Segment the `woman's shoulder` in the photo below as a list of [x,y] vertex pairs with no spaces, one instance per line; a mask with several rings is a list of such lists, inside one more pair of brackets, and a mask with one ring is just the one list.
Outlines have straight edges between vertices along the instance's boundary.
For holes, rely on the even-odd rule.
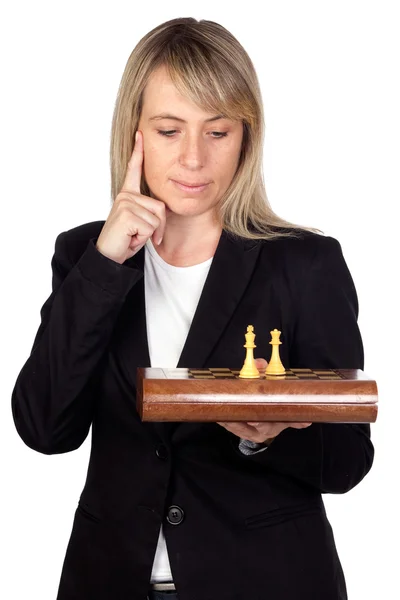
[[[344,276],[347,268],[340,243],[337,239],[319,232],[299,228],[281,229],[275,228],[272,236],[264,239],[251,240],[242,238],[245,253],[252,262],[256,258],[256,270],[272,274],[294,284],[297,282],[301,285],[313,278]],[[280,233],[285,235],[275,235]]]
[[341,254],[341,247],[339,242],[336,238],[326,235],[321,232],[298,228],[293,228],[271,227],[271,237],[256,240],[242,239],[245,246],[250,249],[257,246],[259,247],[260,251],[271,259],[273,257],[280,258],[284,261],[304,262],[308,262],[330,254]]
[[302,229],[296,229],[294,228],[290,230],[283,230],[287,235],[281,237],[277,237],[271,241],[278,243],[280,247],[284,248],[288,252],[300,253],[305,255],[309,255],[312,257],[319,253],[329,252],[336,249],[340,249],[340,243],[336,238],[323,234],[325,233]]
[[336,281],[335,285],[349,285],[353,290],[353,282],[339,241],[334,237],[307,230],[296,229],[292,231],[292,235],[282,236],[260,241],[258,268],[264,272],[270,274],[296,289],[296,293],[304,290],[306,286],[312,285],[323,286]]
[[292,235],[277,237],[271,240],[262,241],[261,262],[266,271],[271,267],[275,273],[279,274],[294,285],[302,286],[313,281],[318,281],[321,286],[323,281],[347,281],[352,284],[351,276],[339,241],[334,237],[313,231],[296,229],[292,231]]

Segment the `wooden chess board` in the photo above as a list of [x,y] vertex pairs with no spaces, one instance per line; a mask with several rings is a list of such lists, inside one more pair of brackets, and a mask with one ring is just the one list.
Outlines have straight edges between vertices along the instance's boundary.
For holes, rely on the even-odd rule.
[[240,370],[225,368],[179,368],[173,369],[139,368],[137,375],[137,409],[142,421],[192,421],[196,422],[217,421],[263,421],[368,423],[376,421],[378,396],[376,382],[360,370],[340,369],[289,369],[281,376],[267,376],[260,370],[260,378],[244,379],[239,377]]

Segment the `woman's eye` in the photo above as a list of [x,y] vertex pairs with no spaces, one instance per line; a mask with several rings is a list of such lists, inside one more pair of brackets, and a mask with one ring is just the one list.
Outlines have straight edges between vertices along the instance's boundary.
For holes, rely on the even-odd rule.
[[157,134],[158,133],[161,135],[168,137],[170,137],[170,134],[174,134],[176,130],[165,131],[163,130],[157,130]]
[[[169,131],[161,130],[157,130],[158,133],[166,137],[172,137],[172,135],[176,133],[176,130],[167,130]],[[216,138],[214,139],[219,139],[228,135],[227,132],[220,132],[214,131],[216,132],[211,132],[211,134],[217,134],[211,136]]]

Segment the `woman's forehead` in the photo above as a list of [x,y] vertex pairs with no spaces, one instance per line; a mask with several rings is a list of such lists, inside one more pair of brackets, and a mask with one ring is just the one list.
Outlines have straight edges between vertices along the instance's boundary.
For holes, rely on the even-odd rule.
[[166,68],[163,64],[152,72],[143,91],[141,116],[149,122],[155,122],[168,119],[183,123],[193,120],[206,124],[219,121],[226,120],[232,123],[242,122],[242,117],[231,113],[238,112],[230,110],[217,102],[218,94],[206,89],[199,92],[203,95],[206,106],[202,106],[189,97],[190,92],[185,94],[184,84],[178,89]]

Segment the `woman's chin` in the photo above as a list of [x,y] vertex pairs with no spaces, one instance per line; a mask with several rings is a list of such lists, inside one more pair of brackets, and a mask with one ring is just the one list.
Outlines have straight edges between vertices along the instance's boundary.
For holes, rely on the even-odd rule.
[[211,209],[205,210],[201,207],[192,207],[172,206],[174,205],[166,206],[166,216],[169,217],[190,218],[199,217],[208,213],[213,212]]
[[209,198],[207,202],[198,199],[189,197],[185,198],[179,197],[181,198],[169,197],[168,199],[164,199],[161,195],[152,194],[150,196],[164,203],[166,208],[166,217],[179,217],[184,218],[197,217],[215,212],[217,202],[210,202]]

